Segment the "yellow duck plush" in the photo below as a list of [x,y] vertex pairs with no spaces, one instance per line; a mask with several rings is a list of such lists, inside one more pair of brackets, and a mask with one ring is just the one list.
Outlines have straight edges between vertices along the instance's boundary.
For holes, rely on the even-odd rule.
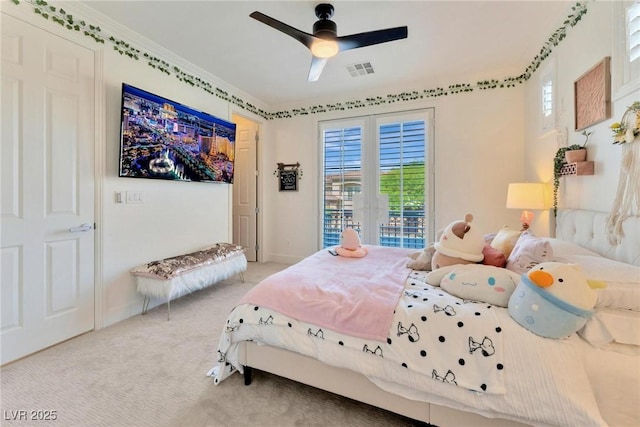
[[564,338],[581,329],[593,314],[593,309],[597,299],[597,295],[594,289],[606,287],[604,282],[589,280],[585,277],[578,265],[555,262],[543,262],[522,275],[519,283],[509,300],[508,311],[512,318],[522,326],[540,336],[551,338]]

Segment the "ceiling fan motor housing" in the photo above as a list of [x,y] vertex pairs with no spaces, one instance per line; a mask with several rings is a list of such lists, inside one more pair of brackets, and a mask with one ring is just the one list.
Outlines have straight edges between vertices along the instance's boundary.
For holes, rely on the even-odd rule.
[[313,24],[313,35],[316,37],[326,39],[333,39],[337,37],[337,25],[332,21],[328,19],[323,19],[325,20],[320,20]]

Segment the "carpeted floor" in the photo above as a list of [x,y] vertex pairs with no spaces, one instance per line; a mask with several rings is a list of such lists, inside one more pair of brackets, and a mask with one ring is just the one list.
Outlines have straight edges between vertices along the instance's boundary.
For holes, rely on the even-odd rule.
[[[138,315],[98,331],[88,333],[8,365],[1,368],[1,425],[5,427],[20,426],[227,426],[231,427],[250,426],[411,426],[420,424],[403,417],[263,372],[255,372],[252,386],[244,387],[242,376],[235,374],[216,387],[206,373],[215,363],[217,345],[227,314],[244,293],[266,276],[285,267],[280,264],[250,264],[243,284],[236,277],[172,302],[171,321],[166,320],[166,305],[161,305],[142,316]],[[52,421],[34,420],[32,416],[55,415]]]

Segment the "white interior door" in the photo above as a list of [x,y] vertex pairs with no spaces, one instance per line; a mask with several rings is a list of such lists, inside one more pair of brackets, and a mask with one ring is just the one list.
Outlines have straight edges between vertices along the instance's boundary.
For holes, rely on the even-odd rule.
[[2,13],[2,17],[1,188],[1,326],[1,363],[6,363],[90,330],[94,327],[94,58],[92,51]]
[[232,120],[237,125],[236,134],[235,161],[235,168],[233,188],[233,242],[246,248],[246,256],[248,261],[257,261],[257,253],[258,249],[257,236],[257,148],[259,124],[235,114]]

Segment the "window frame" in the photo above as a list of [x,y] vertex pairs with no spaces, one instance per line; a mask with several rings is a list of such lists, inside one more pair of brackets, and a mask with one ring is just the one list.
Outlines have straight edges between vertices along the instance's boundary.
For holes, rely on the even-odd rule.
[[[547,134],[557,128],[557,100],[556,67],[555,58],[550,58],[540,74],[539,83],[539,103],[540,131],[541,135]],[[545,108],[544,89],[547,84],[551,85],[550,113],[545,116]]]
[[640,57],[631,62],[629,57],[628,12],[629,8],[635,4],[640,3],[640,0],[626,0],[622,1],[613,2],[614,32],[613,40],[612,77],[613,100],[617,100],[626,96],[640,91]]

